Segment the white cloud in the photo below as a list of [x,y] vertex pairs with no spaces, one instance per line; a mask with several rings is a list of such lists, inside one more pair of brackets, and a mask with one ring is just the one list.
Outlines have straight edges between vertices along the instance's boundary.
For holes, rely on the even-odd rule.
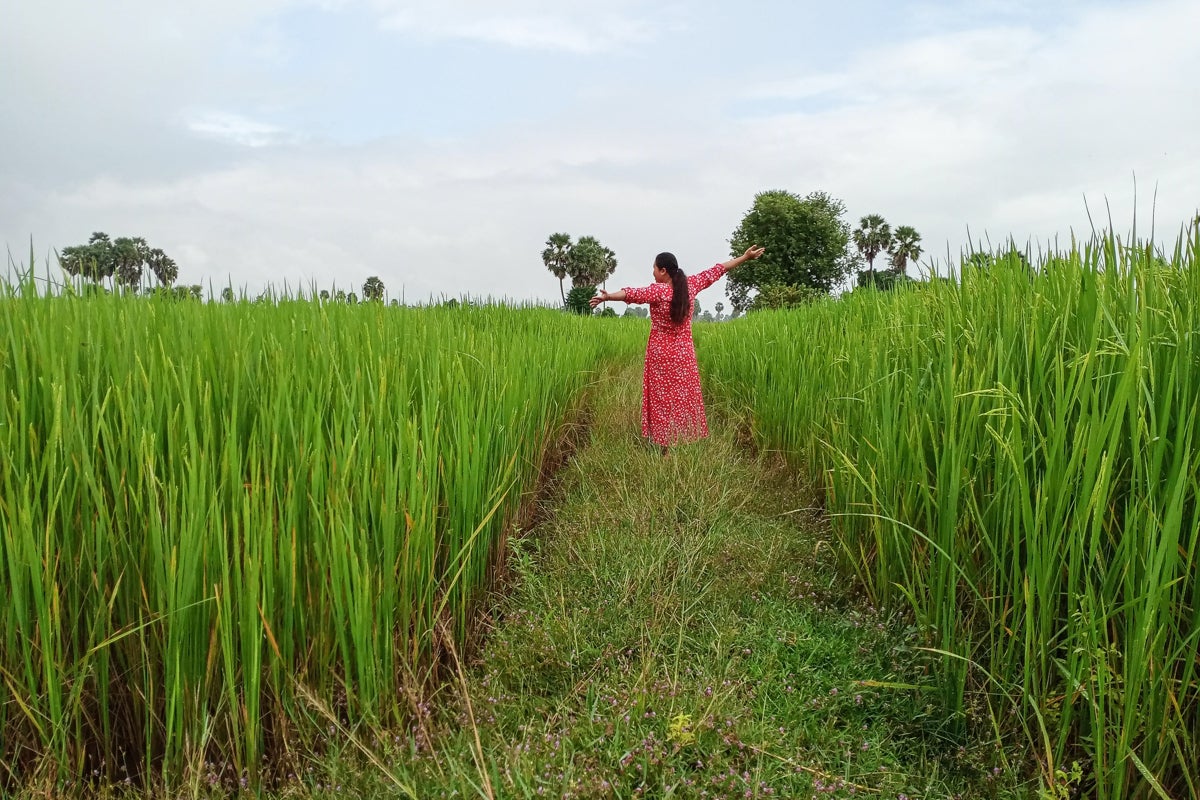
[[298,136],[274,125],[249,119],[237,114],[226,112],[200,112],[189,116],[185,121],[185,126],[194,133],[248,147],[255,148],[294,143],[300,140]]
[[[553,300],[559,288],[538,258],[546,236],[556,230],[595,235],[619,254],[616,286],[645,281],[653,254],[672,249],[690,269],[703,267],[728,255],[727,239],[759,190],[825,191],[846,200],[851,218],[874,212],[922,231],[927,250],[939,256],[963,246],[967,227],[978,237],[1040,239],[1086,230],[1085,196],[1095,213],[1109,196],[1118,228],[1133,224],[1133,172],[1139,176],[1139,224],[1145,230],[1153,187],[1159,185],[1158,228],[1168,235],[1195,211],[1200,191],[1200,156],[1191,142],[1200,120],[1193,82],[1200,63],[1190,32],[1200,27],[1200,6],[1174,1],[1083,10],[1055,28],[1008,18],[1002,24],[848,51],[839,69],[813,72],[784,59],[757,71],[779,77],[753,85],[744,82],[753,53],[721,60],[722,76],[671,83],[609,79],[620,56],[600,59],[584,100],[567,90],[537,115],[448,140],[407,134],[340,148],[294,134],[266,106],[202,94],[172,107],[169,102],[205,63],[194,46],[162,83],[138,60],[109,75],[122,99],[148,92],[155,102],[141,106],[137,125],[120,122],[111,102],[87,104],[89,126],[78,130],[68,125],[76,96],[54,81],[56,66],[33,77],[68,109],[45,130],[29,128],[50,141],[18,184],[0,164],[0,240],[18,248],[32,235],[40,251],[84,240],[92,230],[146,237],[179,260],[182,281],[245,285],[255,292],[268,282],[358,286],[371,274],[410,299],[465,292]],[[408,4],[407,36],[509,39],[513,47],[545,48],[583,31],[564,52],[616,51],[660,31],[664,20],[629,2],[598,13],[582,2],[505,4],[510,27],[477,28],[500,19],[494,4],[457,2],[448,5]],[[142,169],[122,169],[110,151],[128,145]],[[65,168],[67,154],[92,146],[86,167]],[[712,41],[699,37],[690,53],[698,61],[712,57]],[[377,1],[372,12],[395,20],[401,5]],[[174,128],[140,124],[170,110]],[[0,76],[0,97],[9,107],[15,84]],[[40,113],[45,107],[32,92],[18,96]],[[280,27],[278,47],[297,47]],[[195,156],[184,143],[216,148]],[[162,166],[143,154],[161,152]]]
[[481,3],[468,0],[441,0],[437,2],[406,2],[398,4],[383,3],[382,26],[388,29],[435,39],[464,39],[513,48],[594,55],[652,41],[655,29],[646,18],[611,3],[600,9],[597,4],[533,2],[507,3],[501,10],[493,3]]
[[878,210],[895,223],[911,222],[924,232],[928,249],[944,257],[947,242],[955,256],[969,225],[975,234],[1040,241],[1088,230],[1085,197],[1094,211],[1109,198],[1118,230],[1133,225],[1134,173],[1139,179],[1138,215],[1146,221],[1153,183],[1160,187],[1158,219],[1190,217],[1199,194],[1195,178],[1200,156],[1189,143],[1200,122],[1200,107],[1186,99],[1194,93],[1192,75],[1200,74],[1200,56],[1190,32],[1200,27],[1200,8],[1193,3],[1168,2],[1094,9],[1057,28],[1006,27],[943,34],[874,49],[839,72],[800,76],[747,89],[748,99],[797,100],[799,109],[812,97],[837,98],[827,110],[779,114],[747,126],[747,146],[782,163],[795,162],[798,147],[808,154],[808,178],[846,198],[854,215]]

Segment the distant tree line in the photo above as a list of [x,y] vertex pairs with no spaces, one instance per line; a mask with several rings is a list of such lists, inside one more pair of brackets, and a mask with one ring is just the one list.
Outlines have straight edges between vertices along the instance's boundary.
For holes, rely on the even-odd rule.
[[[66,273],[91,281],[93,287],[99,287],[102,282],[109,279],[123,291],[131,292],[141,289],[148,294],[178,298],[200,298],[203,289],[200,285],[174,286],[179,271],[176,262],[160,248],[151,248],[144,237],[119,237],[114,239],[104,232],[94,232],[85,244],[66,247],[59,254],[59,261]],[[149,286],[144,283],[147,270],[154,280]]]
[[60,263],[68,273],[98,282],[111,277],[118,286],[132,288],[140,286],[145,270],[149,269],[161,286],[168,287],[173,285],[178,275],[177,264],[159,248],[151,248],[143,237],[120,237],[114,240],[102,232],[94,232],[86,244],[64,248],[59,257]]
[[[64,247],[58,255],[59,263],[68,274],[90,281],[94,290],[102,290],[102,281],[110,280],[123,291],[142,290],[145,294],[183,299],[203,299],[203,285],[174,286],[178,276],[178,265],[162,249],[150,247],[144,237],[119,237],[114,239],[104,232],[93,232],[86,244]],[[384,302],[386,290],[379,276],[369,276],[362,286],[363,302]],[[317,297],[323,302],[357,303],[359,299],[355,292],[321,290]],[[219,299],[224,302],[235,302],[240,298],[232,287],[227,286],[220,291]],[[254,299],[261,302],[270,299],[270,289]],[[145,282],[147,270],[154,280],[148,286]],[[394,299],[392,305],[399,305]]]
[[[894,231],[879,213],[861,217],[858,228],[852,230],[847,220],[845,202],[819,190],[804,196],[781,190],[759,192],[730,239],[730,254],[737,256],[753,245],[765,246],[765,255],[730,272],[726,283],[734,317],[753,310],[799,306],[827,296],[852,277],[858,287],[885,290],[911,280],[906,267],[921,256],[920,235],[911,225],[898,226]],[[591,236],[572,244],[570,235],[557,232],[549,237],[542,255],[543,264],[558,278],[565,309],[589,314],[587,303],[598,285],[614,271],[616,257]],[[714,305],[715,313],[702,311],[697,304],[692,318],[703,322],[723,319],[724,303]],[[645,310],[629,306],[623,316],[647,316]],[[875,260],[886,254],[886,267],[876,271]],[[563,284],[569,277],[573,286],[568,293]]]

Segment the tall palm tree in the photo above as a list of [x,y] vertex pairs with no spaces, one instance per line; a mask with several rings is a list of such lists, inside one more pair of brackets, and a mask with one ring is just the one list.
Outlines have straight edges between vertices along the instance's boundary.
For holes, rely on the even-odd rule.
[[542,254],[542,258],[545,265],[560,282],[560,293],[565,306],[566,298],[563,283],[568,273],[568,269],[572,247],[570,235],[565,233],[553,233],[547,240],[547,245]]
[[908,260],[916,261],[923,251],[920,245],[921,236],[912,226],[903,225],[897,227],[888,251],[893,271],[899,274],[904,274]]
[[173,285],[178,276],[178,268],[176,262],[164,253],[161,248],[148,249],[146,261],[151,271],[162,285],[169,287]]
[[867,262],[870,270],[873,284],[874,275],[873,262],[880,252],[887,251],[890,247],[892,238],[889,225],[881,215],[871,214],[861,218],[859,227],[853,231],[853,240],[855,245]]

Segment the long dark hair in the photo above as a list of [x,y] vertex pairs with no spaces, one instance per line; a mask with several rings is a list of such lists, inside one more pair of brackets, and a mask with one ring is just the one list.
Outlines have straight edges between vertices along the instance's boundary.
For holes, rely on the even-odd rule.
[[665,271],[671,279],[673,291],[670,309],[670,316],[673,323],[680,326],[689,318],[692,307],[687,277],[679,267],[677,259],[672,253],[664,252],[655,257],[655,266]]

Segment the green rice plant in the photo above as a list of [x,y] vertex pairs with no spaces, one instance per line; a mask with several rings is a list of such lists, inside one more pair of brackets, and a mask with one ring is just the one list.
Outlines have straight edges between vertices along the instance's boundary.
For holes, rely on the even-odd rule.
[[301,297],[267,302],[210,303],[66,290],[45,291],[29,275],[0,289],[0,584],[9,599],[0,613],[0,787],[26,781],[123,780],[174,786],[200,779],[252,783],[298,748],[320,749],[328,724],[313,702],[351,726],[401,726],[414,715],[410,699],[434,674],[445,645],[468,640],[477,600],[488,587],[506,535],[539,474],[540,466],[607,356],[634,358],[645,333],[628,324],[584,320],[543,309],[492,306],[418,309],[322,303]]
[[759,446],[781,450],[823,488],[845,561],[879,602],[909,604],[942,659],[946,700],[963,711],[963,723],[991,724],[998,736],[1021,735],[1040,756],[1047,792],[1061,791],[1072,760],[1082,762],[1082,789],[1100,798],[1197,796],[1200,785],[1200,588],[1198,491],[1200,487],[1200,230],[1188,228],[1169,257],[1146,244],[1106,235],[1040,256],[1032,270],[1024,259],[996,257],[990,267],[965,266],[953,280],[935,279],[887,293],[864,290],[795,311],[755,313],[740,321],[698,330],[697,348],[709,390],[735,409],[746,408]]

